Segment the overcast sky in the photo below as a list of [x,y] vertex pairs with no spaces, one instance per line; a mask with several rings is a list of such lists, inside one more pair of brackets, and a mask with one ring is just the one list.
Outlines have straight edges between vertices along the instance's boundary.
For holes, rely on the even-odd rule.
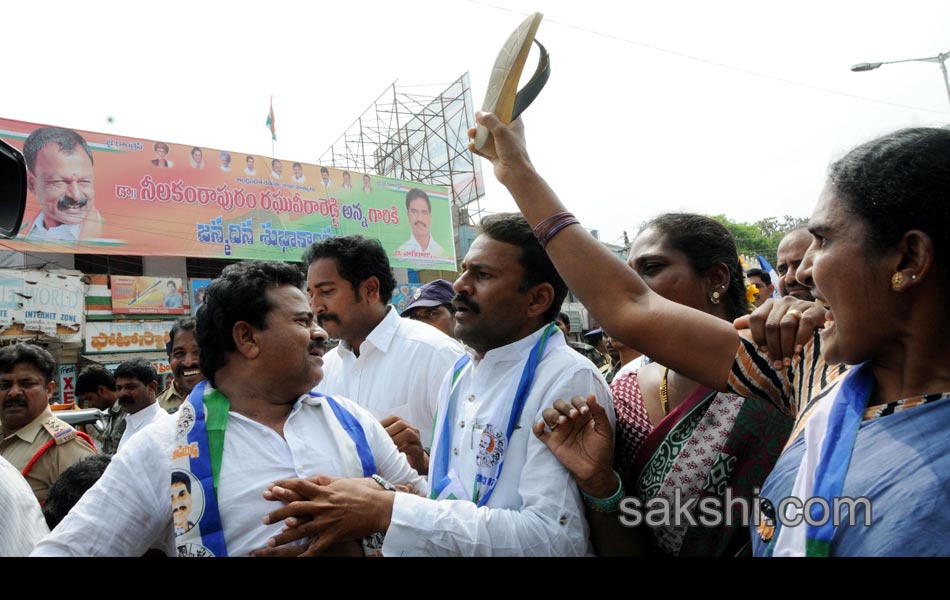
[[[665,2],[420,0],[323,2],[237,1],[88,2],[31,0],[5,6],[3,44],[8,54],[0,100],[0,117],[269,156],[272,144],[265,123],[271,93],[277,120],[277,157],[313,163],[388,85],[447,84],[469,70],[478,107],[499,45],[529,12],[545,12],[538,36],[552,55],[552,74],[548,85],[524,116],[534,163],[586,226],[600,230],[604,241],[615,241],[654,214],[675,209],[720,214],[746,221],[787,214],[807,217],[821,188],[827,163],[858,143],[900,127],[944,124],[950,121],[950,105],[937,63],[890,64],[869,73],[850,73],[852,63],[926,57],[950,50],[950,2],[927,1]],[[513,210],[514,204],[483,162],[489,192],[481,205],[491,210]]]

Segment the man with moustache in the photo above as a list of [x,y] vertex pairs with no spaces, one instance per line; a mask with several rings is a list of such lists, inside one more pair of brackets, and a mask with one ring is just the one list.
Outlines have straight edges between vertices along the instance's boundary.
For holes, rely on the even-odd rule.
[[786,296],[790,295],[801,300],[814,301],[808,282],[802,283],[797,280],[797,273],[806,252],[812,241],[813,237],[806,227],[801,227],[789,231],[780,242],[777,251],[777,264],[776,269],[780,278],[778,284],[781,295]]
[[169,413],[174,413],[184,401],[195,385],[205,379],[200,370],[199,353],[195,331],[196,322],[194,318],[186,317],[176,321],[169,333],[170,340],[166,347],[172,373],[174,377],[173,383],[169,386],[158,396],[157,400],[162,409]]
[[76,395],[80,400],[82,406],[95,408],[103,412],[102,420],[105,426],[97,441],[101,452],[105,454],[113,454],[117,451],[119,442],[125,430],[125,419],[126,415],[117,401],[115,378],[109,370],[100,365],[89,365],[78,375],[76,386]]
[[48,403],[56,386],[53,375],[57,370],[56,360],[44,349],[31,344],[20,343],[0,349],[0,423],[2,427],[2,440],[0,444],[0,454],[23,474],[40,503],[45,502],[49,489],[63,471],[83,457],[97,453],[90,439],[53,415]]
[[95,197],[93,155],[86,141],[76,131],[55,127],[45,127],[34,130],[25,140],[23,151],[28,170],[27,177],[27,188],[34,194],[42,210],[25,229],[27,239],[38,241],[56,241],[65,242],[100,237],[102,218],[94,205]]
[[158,375],[151,363],[140,357],[120,364],[115,371],[117,402],[126,415],[125,421],[126,426],[118,445],[117,452],[137,433],[155,421],[172,419],[155,400],[158,383]]
[[282,179],[282,162],[278,159],[274,158],[271,162],[272,168],[270,175],[272,179]]
[[456,341],[430,325],[400,317],[395,307],[390,304],[395,283],[386,253],[379,241],[361,236],[338,236],[314,243],[304,254],[303,261],[307,268],[307,288],[314,313],[329,335],[342,342],[327,354],[325,376],[317,389],[329,394],[339,394],[349,398],[381,419],[399,449],[407,454],[411,465],[422,474],[427,471],[427,458],[424,449],[429,447],[442,378],[464,351]]
[[407,216],[412,228],[412,235],[396,252],[397,256],[428,258],[442,256],[443,248],[431,237],[430,230],[432,217],[431,212],[431,202],[425,191],[414,187],[407,192],[406,201]]
[[443,378],[433,452],[429,462],[429,498],[408,494],[367,494],[348,481],[279,481],[275,490],[285,500],[296,500],[268,515],[271,522],[305,517],[275,539],[276,544],[310,536],[312,551],[386,526],[383,556],[440,556],[583,555],[591,552],[583,502],[575,481],[531,429],[554,402],[593,395],[606,410],[613,428],[612,402],[607,386],[595,366],[570,348],[553,322],[568,290],[528,224],[520,214],[497,214],[482,220],[480,232],[462,263],[462,273],[455,283],[456,333],[470,350]]
[[[202,369],[208,380],[197,385],[174,418],[156,423],[137,434],[114,458],[105,473],[33,553],[42,556],[140,556],[151,547],[163,549],[169,556],[241,556],[266,547],[268,539],[281,531],[283,523],[263,524],[263,516],[275,506],[261,494],[270,482],[280,479],[324,473],[337,477],[379,476],[398,484],[424,485],[424,480],[414,472],[373,417],[348,399],[324,396],[310,390],[321,379],[326,333],[317,325],[302,288],[302,276],[297,266],[280,262],[246,261],[229,266],[207,288],[204,307],[198,312],[196,328]],[[359,542],[333,548],[333,552],[362,554]],[[370,492],[380,488],[372,479],[360,479],[357,485]],[[303,546],[287,548],[286,555],[300,554]]]

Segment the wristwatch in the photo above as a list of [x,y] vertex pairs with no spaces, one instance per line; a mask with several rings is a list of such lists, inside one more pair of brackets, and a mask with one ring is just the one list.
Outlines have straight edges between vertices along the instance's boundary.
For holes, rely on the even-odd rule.
[[397,488],[391,483],[379,475],[374,473],[371,478],[384,489],[387,491],[397,492]]

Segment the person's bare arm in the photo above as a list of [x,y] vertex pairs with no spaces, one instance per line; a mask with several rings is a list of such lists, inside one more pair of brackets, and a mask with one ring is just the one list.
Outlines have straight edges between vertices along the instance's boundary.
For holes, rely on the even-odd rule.
[[[548,254],[567,285],[611,335],[660,363],[716,390],[726,390],[728,377],[738,346],[738,335],[732,324],[716,317],[667,300],[652,292],[635,272],[580,226],[569,226],[560,231],[547,246]],[[520,119],[507,127],[491,113],[478,115],[477,120],[491,131],[493,140],[478,153],[491,161],[496,178],[507,188],[530,224],[535,226],[545,219],[566,209],[555,193],[534,168],[528,156]]]

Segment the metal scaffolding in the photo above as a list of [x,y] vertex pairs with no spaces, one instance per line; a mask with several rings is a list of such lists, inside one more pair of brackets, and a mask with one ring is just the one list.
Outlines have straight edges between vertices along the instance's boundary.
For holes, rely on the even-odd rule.
[[429,184],[451,187],[456,249],[459,249],[458,226],[478,222],[482,216],[479,200],[485,193],[479,157],[468,151],[468,129],[474,126],[474,112],[468,72],[449,85],[404,86],[390,85],[318,159],[318,164]]

